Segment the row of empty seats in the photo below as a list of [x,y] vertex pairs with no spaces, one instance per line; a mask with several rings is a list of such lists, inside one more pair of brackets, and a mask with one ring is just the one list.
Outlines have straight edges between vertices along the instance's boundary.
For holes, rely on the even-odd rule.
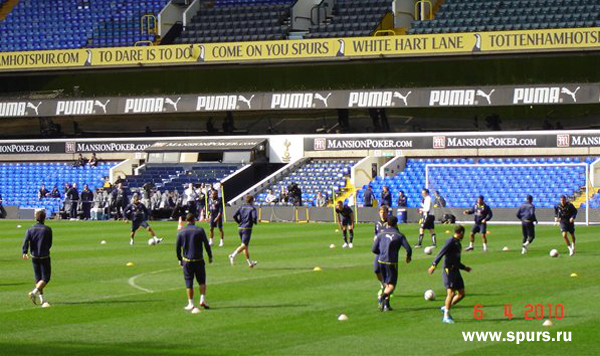
[[309,33],[303,37],[308,38],[354,37],[370,36],[374,33],[387,13],[392,11],[391,4],[392,0],[374,0],[370,1],[352,0],[338,0],[333,11],[333,17],[322,23],[317,23],[311,27]]
[[476,2],[465,0],[447,0],[440,9],[434,20],[413,22],[408,34],[425,34],[490,31],[505,31],[543,29],[595,27],[600,26],[599,14],[600,10],[600,4],[595,0],[522,0],[484,1]]
[[127,176],[125,180],[124,185],[130,189],[142,187],[145,183],[150,183],[160,190],[163,191],[167,190],[172,191],[176,190],[181,193],[187,184],[191,183],[195,184],[202,183],[212,184],[220,181],[240,169],[242,165],[238,164],[203,163],[196,166],[166,165],[152,165],[143,170],[140,175],[135,175]]
[[21,0],[5,20],[0,22],[0,52],[69,49],[96,47],[134,46],[135,42],[146,40],[154,41],[154,36],[147,34],[155,31],[155,24],[152,19],[142,25],[141,20],[144,15],[156,16],[169,0],[87,0],[65,1]]
[[[527,194],[533,195],[537,207],[553,207],[561,194],[571,197],[577,196],[585,184],[585,165],[594,162],[598,157],[558,157],[556,158],[482,158],[478,160],[472,158],[454,159],[408,159],[406,168],[395,176],[389,177],[378,177],[370,183],[376,198],[380,198],[384,186],[388,186],[393,196],[393,206],[397,206],[397,198],[401,189],[406,194],[409,207],[420,207],[422,199],[421,190],[428,186],[432,195],[438,190],[444,198],[449,207],[466,207],[472,205],[479,195],[484,195],[491,206],[502,207],[516,207],[520,205]],[[357,195],[358,203],[363,205],[366,186]],[[454,166],[435,166],[435,164],[451,164]]]
[[215,2],[212,7],[201,8],[191,20],[175,43],[181,44],[194,43],[229,42],[276,40],[286,39],[289,29],[289,21],[291,1],[264,1],[248,4]]
[[[101,162],[95,167],[87,165],[83,167],[73,167],[71,162],[51,162],[47,163],[0,163],[0,193],[4,199],[3,205],[16,205],[23,208],[45,208],[50,215],[59,210],[64,198],[64,189],[65,183],[77,183],[80,193],[84,184],[88,184],[91,190],[102,187],[110,169],[117,163],[113,162]],[[61,198],[50,198],[38,199],[38,191],[43,183],[50,192],[56,184],[61,192]]]

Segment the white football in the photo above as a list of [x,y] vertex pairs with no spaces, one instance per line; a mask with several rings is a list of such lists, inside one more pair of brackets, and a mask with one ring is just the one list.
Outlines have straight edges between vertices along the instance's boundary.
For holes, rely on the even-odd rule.
[[424,294],[424,299],[428,301],[431,301],[435,300],[436,296],[435,292],[432,290],[426,290]]
[[433,253],[434,247],[432,246],[428,246],[423,249],[425,250],[423,250],[426,255],[431,255]]
[[553,258],[554,258],[558,257],[559,253],[558,253],[557,249],[553,249],[549,252],[549,256]]
[[156,245],[156,240],[154,238],[150,238],[148,241],[148,245]]

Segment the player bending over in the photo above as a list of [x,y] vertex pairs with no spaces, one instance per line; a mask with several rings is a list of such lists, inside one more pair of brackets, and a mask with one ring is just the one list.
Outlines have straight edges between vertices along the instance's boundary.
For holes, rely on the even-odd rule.
[[388,227],[378,234],[375,240],[371,251],[378,256],[378,260],[385,287],[384,292],[379,298],[378,304],[381,311],[391,311],[390,301],[390,297],[394,291],[397,283],[398,275],[398,255],[400,249],[403,245],[407,252],[406,261],[407,264],[411,262],[412,250],[404,235],[398,231],[397,225],[398,219],[392,215],[388,219]]
[[425,230],[429,230],[431,234],[432,244],[435,248],[437,244],[436,240],[435,225],[435,217],[433,213],[433,206],[432,199],[427,188],[422,190],[423,199],[421,203],[421,207],[419,211],[422,215],[418,241],[417,245],[414,246],[421,249]]
[[474,250],[474,242],[476,233],[481,232],[482,236],[483,246],[483,251],[486,252],[487,250],[487,223],[493,216],[492,210],[490,208],[484,201],[484,198],[481,194],[478,198],[477,203],[469,210],[462,212],[467,215],[471,215],[474,214],[474,222],[475,224],[471,230],[469,247],[466,248],[466,251],[470,251]]
[[241,244],[233,253],[228,256],[231,265],[234,265],[234,259],[238,253],[243,252],[249,267],[252,268],[256,266],[257,262],[250,259],[249,248],[253,225],[257,224],[257,213],[255,207],[253,206],[254,198],[253,196],[247,195],[245,199],[247,203],[243,205],[234,213],[233,218],[238,224],[238,230],[241,240]]
[[447,289],[447,296],[445,301],[445,305],[440,309],[444,312],[443,323],[454,324],[454,321],[450,314],[450,309],[465,297],[464,282],[461,275],[460,270],[464,270],[470,272],[471,268],[464,265],[461,261],[461,251],[462,247],[460,241],[463,239],[465,230],[462,225],[456,225],[453,237],[449,238],[445,243],[438,255],[429,268],[428,273],[433,274],[441,259],[445,256],[443,275],[444,284]]
[[[388,213],[388,206],[382,205],[379,210],[379,216],[380,220],[376,222],[375,221],[374,241],[377,239],[377,235],[383,231],[387,227]],[[383,278],[381,272],[377,254],[374,260],[374,272],[377,278],[381,285],[381,288],[378,294],[378,299],[382,295],[385,289],[385,285],[383,282]]]
[[[560,229],[562,233],[562,237],[567,245],[569,252],[569,256],[573,256],[575,252],[575,224],[574,222],[577,215],[577,210],[572,203],[568,202],[565,195],[560,195],[560,203],[555,206],[555,222],[560,222]],[[571,244],[568,238],[567,233],[571,235],[572,242]]]
[[44,296],[44,289],[49,282],[51,277],[51,270],[50,249],[52,246],[52,229],[45,225],[46,214],[45,210],[38,210],[35,215],[37,223],[27,230],[22,249],[22,257],[25,261],[30,258],[27,252],[31,252],[31,258],[33,266],[35,278],[35,287],[28,295],[32,302],[36,305],[36,297],[39,297],[41,306],[45,308],[50,306]]
[[223,218],[223,211],[221,201],[218,196],[218,191],[214,190],[211,195],[211,197],[209,200],[209,228],[210,226],[209,235],[209,244],[213,245],[214,228],[218,227],[220,234],[220,240],[219,247],[223,247],[224,243]]
[[[347,248],[345,247],[353,248],[354,228],[354,215],[353,210],[349,206],[344,204],[342,201],[338,201],[336,207],[336,211],[338,223],[339,227],[342,232],[344,243],[341,248]],[[348,242],[348,231],[350,235],[350,239]]]
[[534,223],[538,223],[535,213],[535,206],[532,204],[533,198],[531,195],[527,195],[524,203],[522,204],[517,212],[516,217],[521,220],[522,226],[522,232],[523,236],[522,245],[522,254],[526,254],[528,250],[528,245],[532,243],[535,238],[535,228]]
[[190,311],[194,308],[193,301],[193,281],[195,277],[199,285],[200,298],[199,303],[200,307],[206,309],[210,309],[205,300],[206,288],[206,278],[205,263],[203,257],[203,245],[207,252],[209,263],[212,263],[212,252],[203,228],[195,226],[195,217],[193,213],[188,213],[186,217],[187,225],[177,233],[176,249],[176,253],[180,266],[182,267],[188,301],[187,305],[184,309]]
[[154,242],[158,244],[163,240],[157,237],[152,229],[147,222],[147,218],[150,216],[150,212],[144,204],[140,202],[138,194],[133,194],[133,202],[128,205],[124,211],[124,215],[130,219],[132,223],[131,230],[130,241],[130,245],[134,245],[134,239],[136,231],[139,227],[145,228],[149,233]]

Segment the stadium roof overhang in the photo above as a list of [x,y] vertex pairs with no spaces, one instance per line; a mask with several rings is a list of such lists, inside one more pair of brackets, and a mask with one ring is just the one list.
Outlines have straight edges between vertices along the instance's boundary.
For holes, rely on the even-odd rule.
[[234,139],[212,138],[210,139],[201,139],[185,141],[165,141],[157,142],[147,148],[146,151],[151,153],[156,152],[212,152],[235,151],[266,151],[267,140],[263,138],[251,139]]

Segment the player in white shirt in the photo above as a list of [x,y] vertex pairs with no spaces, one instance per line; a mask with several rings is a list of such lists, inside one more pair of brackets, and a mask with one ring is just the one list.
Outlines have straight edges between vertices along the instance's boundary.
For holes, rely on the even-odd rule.
[[414,248],[421,248],[424,236],[425,230],[429,230],[431,234],[432,240],[432,245],[436,248],[436,236],[434,222],[435,224],[435,217],[433,214],[433,202],[428,189],[423,189],[422,191],[423,199],[419,211],[422,215],[418,241]]

